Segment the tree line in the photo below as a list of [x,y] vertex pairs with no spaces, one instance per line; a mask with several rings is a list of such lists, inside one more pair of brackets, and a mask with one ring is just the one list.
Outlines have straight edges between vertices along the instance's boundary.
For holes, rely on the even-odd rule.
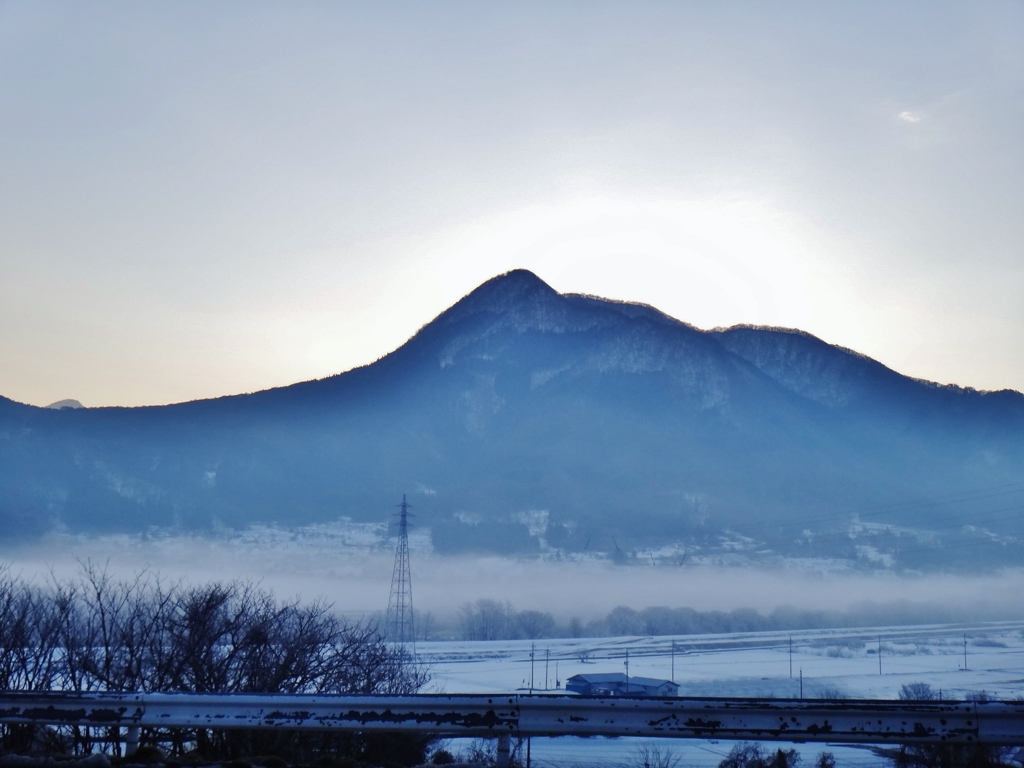
[[[52,576],[43,583],[26,582],[0,566],[0,689],[7,691],[103,691],[334,694],[406,694],[418,691],[429,678],[401,649],[389,644],[374,624],[340,618],[326,601],[279,600],[269,591],[252,582],[238,581],[192,584],[143,573],[128,579],[115,578],[103,567],[86,562],[74,578]],[[143,731],[143,743],[163,744],[179,755],[193,749],[208,757],[232,758],[247,754],[342,752],[359,757],[381,749],[404,748],[351,734],[333,736],[170,729]],[[30,726],[6,726],[1,733],[5,750],[26,749],[45,736],[50,750],[84,753],[100,748],[120,751],[116,736],[107,729],[62,728],[41,730]],[[426,744],[404,746],[422,751]]]
[[927,606],[912,608],[902,603],[883,605],[864,604],[847,611],[801,610],[783,606],[766,615],[750,607],[727,611],[701,611],[688,607],[653,606],[639,609],[619,605],[603,617],[585,622],[577,617],[559,620],[553,613],[535,610],[518,611],[511,602],[483,598],[464,604],[460,609],[454,626],[438,627],[431,613],[422,625],[430,631],[420,639],[438,639],[444,635],[466,640],[487,640],[705,634],[874,626],[889,623],[909,624],[947,621],[951,618],[940,610],[936,613]]

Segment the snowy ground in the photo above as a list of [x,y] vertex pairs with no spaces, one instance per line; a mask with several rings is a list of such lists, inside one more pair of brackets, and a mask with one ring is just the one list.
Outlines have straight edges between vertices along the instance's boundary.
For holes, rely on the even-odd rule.
[[[449,693],[480,693],[529,689],[532,673],[533,691],[553,690],[578,672],[623,672],[627,649],[630,675],[670,678],[673,672],[684,696],[800,697],[801,673],[804,698],[833,697],[895,699],[904,683],[925,682],[947,699],[963,699],[983,692],[992,699],[1012,699],[1024,694],[1024,621],[979,624],[714,635],[662,637],[628,637],[561,640],[421,643],[417,647],[418,658],[431,666],[433,691]],[[638,739],[585,739],[566,737],[531,741],[531,759],[535,766],[634,766]],[[732,746],[730,742],[687,741],[651,743],[672,751],[681,766],[716,766]],[[808,768],[822,750],[832,751],[840,767],[882,765],[887,762],[863,748],[795,745]],[[448,748],[455,753],[468,745],[457,741]],[[790,674],[790,636],[792,640],[792,678]]]

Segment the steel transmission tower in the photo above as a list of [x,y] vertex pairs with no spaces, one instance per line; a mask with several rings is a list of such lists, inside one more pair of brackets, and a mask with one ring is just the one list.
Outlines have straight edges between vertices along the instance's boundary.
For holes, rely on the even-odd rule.
[[385,624],[386,637],[388,641],[403,646],[411,645],[412,653],[415,654],[415,635],[408,537],[409,506],[404,495],[399,508],[399,528],[392,580]]

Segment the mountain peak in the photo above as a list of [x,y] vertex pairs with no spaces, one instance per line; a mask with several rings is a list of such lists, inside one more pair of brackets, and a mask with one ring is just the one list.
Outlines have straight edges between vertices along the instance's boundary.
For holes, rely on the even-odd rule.
[[519,309],[538,306],[552,299],[560,298],[560,294],[533,273],[525,269],[517,269],[502,274],[488,280],[472,291],[439,317],[445,323],[458,322],[470,316],[482,313],[500,315]]
[[502,306],[498,309],[506,309],[508,305],[518,303],[525,299],[529,299],[542,295],[557,295],[557,292],[534,273],[525,269],[515,269],[497,276],[486,281],[464,298],[478,302],[493,302]]

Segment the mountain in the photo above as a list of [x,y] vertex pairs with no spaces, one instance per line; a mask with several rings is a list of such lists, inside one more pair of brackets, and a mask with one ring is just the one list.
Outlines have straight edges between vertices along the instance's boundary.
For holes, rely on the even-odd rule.
[[189,531],[272,522],[295,527],[347,516],[355,521],[385,520],[401,493],[407,491],[438,552],[543,553],[555,556],[601,554],[618,559],[739,561],[770,558],[830,558],[871,567],[925,568],[1017,565],[1024,520],[1012,508],[1024,501],[1024,396],[1013,391],[984,392],[908,379],[875,361],[798,331],[743,326],[703,331],[646,306],[556,292],[531,272],[519,270],[491,279],[418,331],[405,345],[373,364],[322,380],[250,394],[158,407],[47,410],[0,399],[0,521],[8,539],[38,536],[52,529],[94,533],[164,529]]
[[44,407],[51,409],[55,409],[59,410],[64,409],[80,409],[85,407],[78,401],[73,399],[64,399],[50,404]]

